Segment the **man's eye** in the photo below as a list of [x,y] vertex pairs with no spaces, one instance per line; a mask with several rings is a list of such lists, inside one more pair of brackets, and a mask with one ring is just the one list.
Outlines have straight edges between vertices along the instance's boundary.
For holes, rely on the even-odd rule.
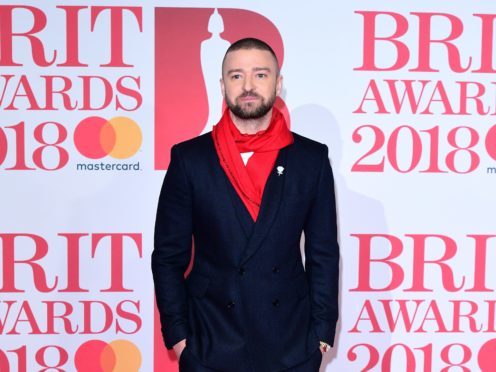
[[263,78],[267,77],[267,74],[262,73],[260,73],[258,74],[257,75],[258,78]]
[[235,75],[231,75],[231,79],[236,80],[240,79],[241,77],[241,75],[239,74],[233,74]]

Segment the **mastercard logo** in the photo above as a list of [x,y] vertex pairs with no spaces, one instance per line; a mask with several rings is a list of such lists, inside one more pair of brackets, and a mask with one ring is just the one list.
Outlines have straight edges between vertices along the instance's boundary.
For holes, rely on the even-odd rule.
[[83,156],[93,159],[100,159],[106,156],[110,156],[117,159],[123,159],[131,157],[140,149],[142,142],[142,134],[140,128],[136,122],[126,117],[115,117],[109,120],[96,116],[92,116],[84,119],[77,124],[74,134],[74,143],[76,148]]
[[77,372],[138,372],[141,366],[142,358],[140,351],[134,343],[126,340],[116,340],[108,343],[101,340],[90,340],[80,345],[75,354],[75,365]]

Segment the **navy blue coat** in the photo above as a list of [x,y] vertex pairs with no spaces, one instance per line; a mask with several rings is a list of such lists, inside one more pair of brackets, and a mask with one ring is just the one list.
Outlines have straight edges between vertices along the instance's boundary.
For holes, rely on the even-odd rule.
[[[165,343],[168,349],[185,337],[189,352],[207,367],[222,371],[281,371],[304,361],[319,348],[319,340],[333,344],[338,311],[339,250],[337,236],[333,178],[326,146],[293,133],[294,143],[280,150],[274,168],[267,181],[258,218],[255,224],[220,165],[211,135],[208,133],[174,146],[171,151],[171,161],[163,183],[158,205],[152,265],[156,295]],[[194,265],[186,281],[183,276],[191,258],[193,241],[194,245]],[[305,268],[302,262],[300,244],[302,231],[305,237]],[[281,175],[276,168],[284,167]]]

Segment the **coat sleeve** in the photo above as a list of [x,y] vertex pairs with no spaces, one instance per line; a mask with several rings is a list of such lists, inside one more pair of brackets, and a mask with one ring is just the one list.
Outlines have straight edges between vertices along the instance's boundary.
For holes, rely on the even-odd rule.
[[188,308],[184,274],[190,262],[192,247],[192,202],[191,189],[188,183],[183,163],[178,149],[175,145],[171,150],[171,160],[160,193],[156,218],[154,240],[154,250],[152,254],[152,269],[155,288],[156,299],[159,312],[165,345],[169,349],[179,341],[186,338],[188,333]]
[[331,166],[328,157],[328,149],[325,145],[320,163],[321,167],[314,200],[304,227],[305,237],[305,266],[310,288],[312,325],[320,340],[332,346],[334,342],[336,324],[338,317],[339,260],[339,248],[337,239],[336,206],[335,202],[334,183]]

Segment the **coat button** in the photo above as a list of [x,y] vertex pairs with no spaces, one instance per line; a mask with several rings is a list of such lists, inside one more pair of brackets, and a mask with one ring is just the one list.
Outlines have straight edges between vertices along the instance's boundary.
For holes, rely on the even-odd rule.
[[274,299],[272,302],[273,306],[277,307],[277,305],[278,307],[280,303],[278,299]]
[[236,304],[232,301],[231,301],[227,304],[227,308],[229,309],[233,309],[235,305]]
[[244,275],[245,273],[245,269],[243,268],[239,268],[238,271],[239,276],[240,275]]
[[278,266],[273,266],[272,268],[272,272],[274,273],[278,273],[280,270]]

